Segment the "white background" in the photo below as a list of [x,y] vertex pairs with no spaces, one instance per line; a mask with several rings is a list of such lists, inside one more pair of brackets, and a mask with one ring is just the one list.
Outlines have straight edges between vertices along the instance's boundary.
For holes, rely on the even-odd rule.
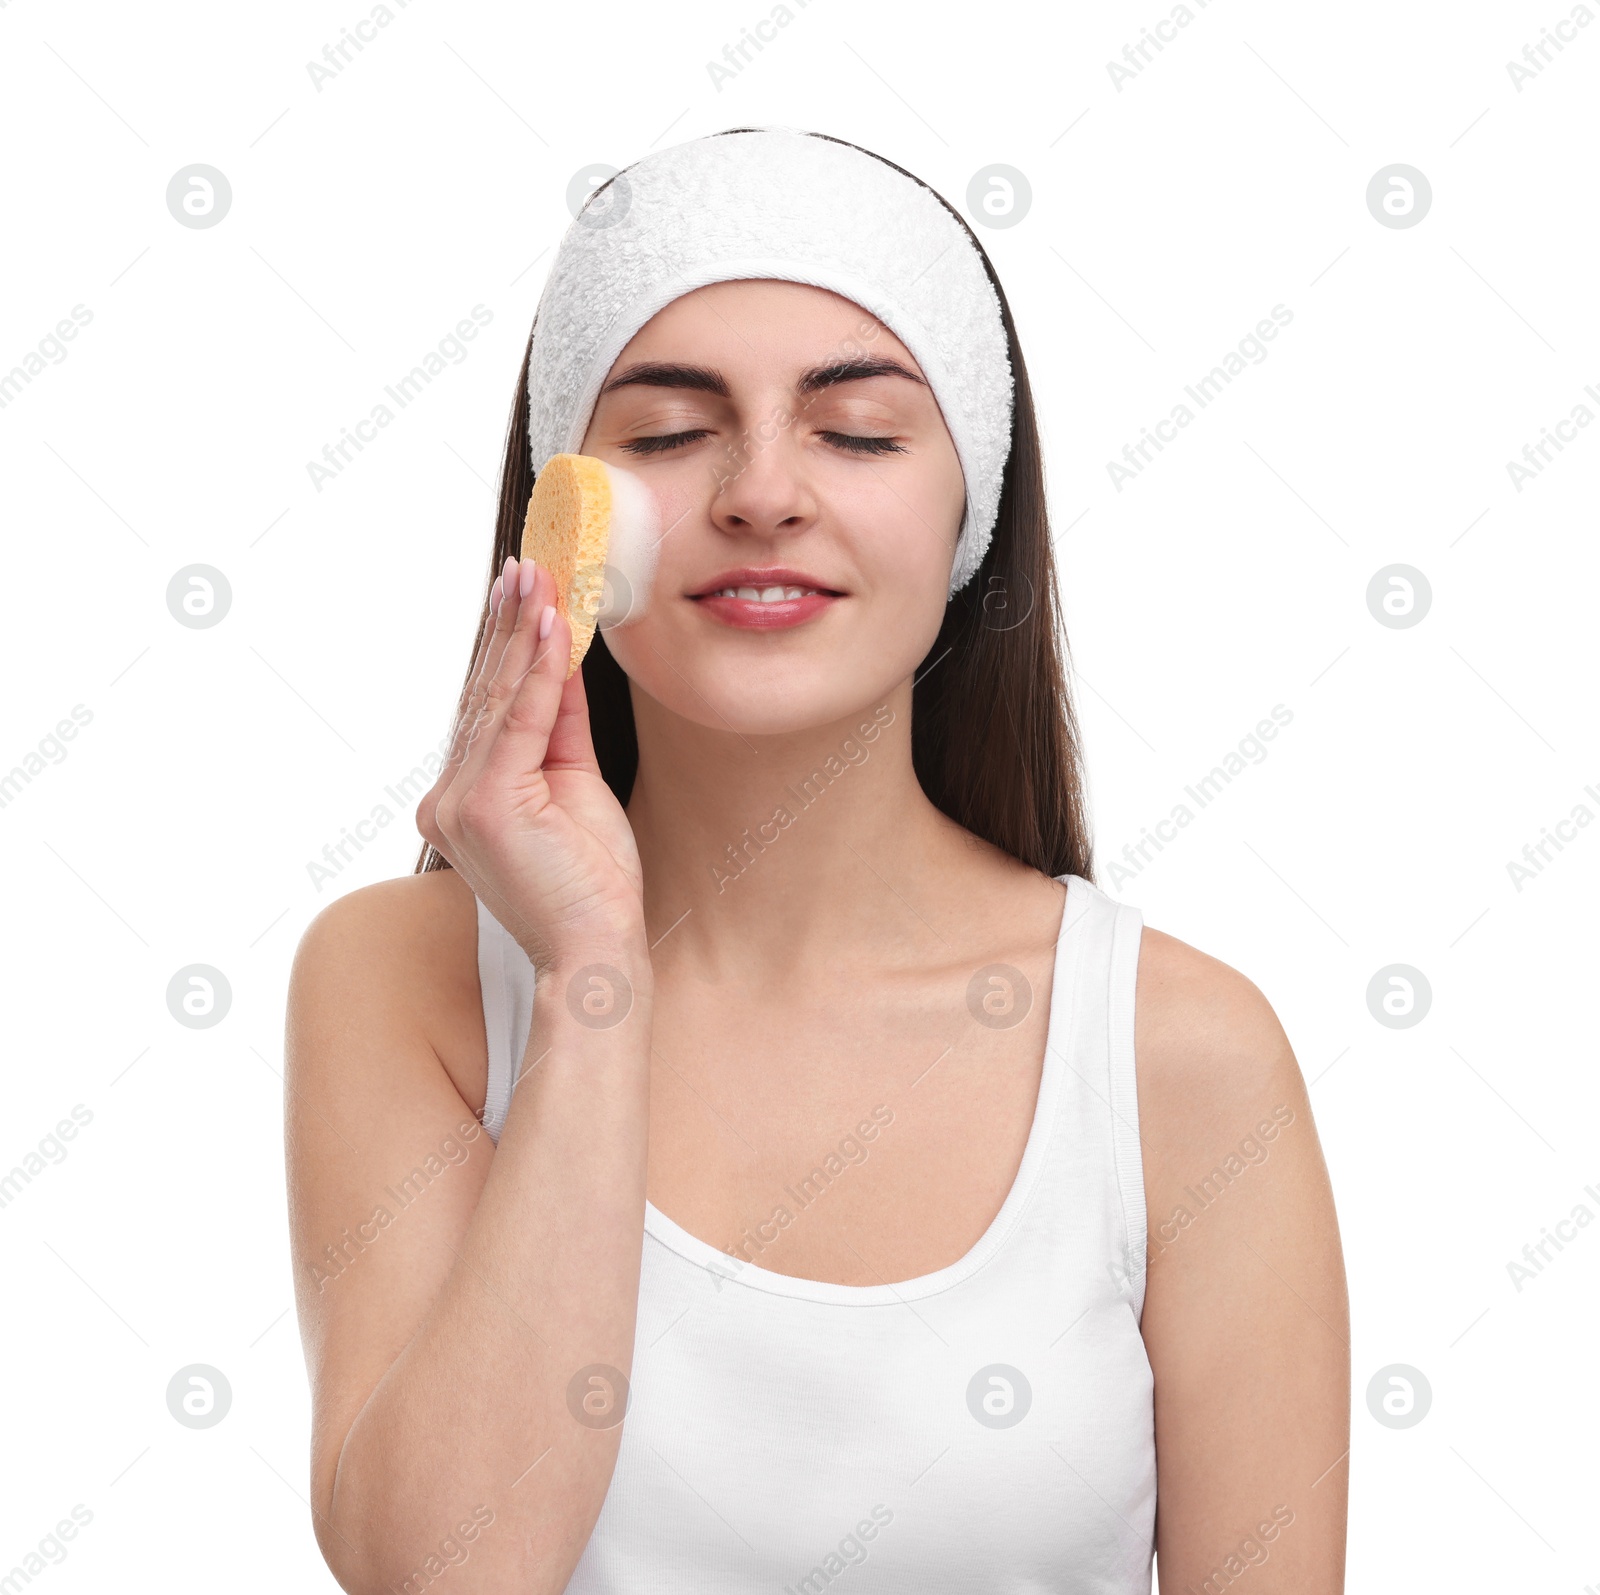
[[[412,869],[418,845],[408,809],[320,890],[307,869],[446,733],[487,577],[495,477],[516,370],[575,175],[725,127],[777,122],[847,137],[911,169],[968,213],[968,180],[994,162],[1021,170],[1033,195],[1021,224],[979,230],[1013,304],[1042,419],[1103,886],[1163,928],[1248,973],[1281,1015],[1308,1081],[1338,1200],[1353,1299],[1350,1589],[1569,1590],[1600,1584],[1595,1452],[1598,1224],[1517,1290],[1506,1265],[1580,1202],[1600,1216],[1593,1007],[1600,827],[1586,827],[1518,890],[1506,866],[1600,787],[1593,691],[1598,425],[1587,428],[1519,491],[1506,465],[1600,386],[1594,281],[1597,22],[1518,87],[1506,65],[1572,9],[1551,4],[1298,7],[1216,0],[1120,89],[1106,67],[1167,5],[987,6],[961,17],[816,0],[720,86],[707,67],[770,11],[765,4],[536,8],[414,0],[320,90],[306,66],[368,12],[361,4],[134,6],[0,3],[1,373],[82,304],[93,320],[0,410],[6,665],[0,771],[19,763],[80,703],[93,718],[4,808],[9,1036],[0,1173],[80,1103],[93,1120],[0,1214],[5,1358],[0,1575],[80,1502],[94,1515],[45,1589],[330,1590],[305,1507],[310,1401],[291,1300],[281,1140],[282,999],[299,932],[335,894]],[[305,467],[479,304],[493,317],[467,353],[320,492]],[[1280,303],[1294,320],[1180,438],[1119,492],[1106,466]],[[1122,876],[1108,866],[1279,703],[1293,722],[1170,846]],[[233,1407],[217,1427],[191,1431],[167,1413],[168,1379],[194,1362],[225,1372]],[[1392,1430],[1368,1415],[1366,1381],[1390,1363],[1421,1369],[1434,1393],[1424,1422]],[[227,175],[232,208],[214,228],[179,226],[164,198],[173,174],[201,162]],[[191,630],[168,613],[168,581],[196,562],[224,572],[233,602],[220,625]],[[1387,1029],[1367,1009],[1368,980],[1397,962],[1426,974],[1433,1006],[1415,1027]],[[1381,226],[1365,201],[1370,178],[1396,162],[1426,174],[1432,207],[1415,227]],[[1372,575],[1397,562],[1425,573],[1433,603],[1420,625],[1384,627],[1365,600]],[[213,1029],[176,1024],[165,991],[187,964],[223,970],[233,1005]]]

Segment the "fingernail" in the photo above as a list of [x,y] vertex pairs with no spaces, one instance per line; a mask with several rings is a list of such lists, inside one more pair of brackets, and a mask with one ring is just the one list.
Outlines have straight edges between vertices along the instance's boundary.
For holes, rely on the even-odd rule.
[[489,606],[491,617],[497,617],[502,597],[502,579],[497,577],[491,589],[489,600]]
[[541,641],[546,639],[552,627],[556,612],[554,606],[547,605],[541,613],[538,630],[538,636]]
[[519,591],[521,599],[525,599],[531,595],[534,586],[537,567],[535,562],[530,557],[521,561],[519,581]]

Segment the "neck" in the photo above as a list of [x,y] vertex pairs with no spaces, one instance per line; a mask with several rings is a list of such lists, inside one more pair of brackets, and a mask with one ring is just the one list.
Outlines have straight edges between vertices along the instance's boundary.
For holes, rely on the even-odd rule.
[[689,722],[634,693],[640,764],[627,809],[644,872],[646,921],[653,946],[715,979],[793,970],[824,957],[832,966],[853,947],[901,943],[917,929],[914,915],[928,872],[960,848],[961,830],[930,803],[916,779],[911,756],[911,682],[830,723],[776,735],[751,735]]

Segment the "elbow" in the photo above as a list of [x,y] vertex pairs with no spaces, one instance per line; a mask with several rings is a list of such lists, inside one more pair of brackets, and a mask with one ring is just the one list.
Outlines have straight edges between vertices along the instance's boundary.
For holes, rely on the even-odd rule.
[[[339,1508],[337,1489],[327,1512],[314,1512],[315,1536],[324,1560],[339,1586],[350,1595],[421,1595],[446,1573],[473,1562],[478,1539],[497,1517],[489,1506],[478,1506],[447,1531],[423,1543],[414,1532],[415,1525],[384,1524],[367,1512],[352,1513],[348,1504]],[[457,1589],[460,1595],[482,1587],[500,1587],[498,1580],[485,1586],[470,1578]],[[530,1568],[524,1578],[537,1578]]]
[[346,1527],[335,1522],[331,1516],[313,1507],[312,1513],[314,1533],[319,1550],[329,1571],[340,1588],[349,1595],[393,1595],[364,1547],[352,1542]]
[[347,1442],[330,1474],[315,1482],[311,1507],[314,1536],[324,1561],[339,1587],[350,1595],[394,1595],[395,1590],[406,1587],[392,1582],[383,1545],[393,1537],[384,1534],[380,1513],[370,1510],[375,1502],[380,1503],[386,1493],[381,1481],[375,1489],[363,1488],[361,1479],[354,1477]]

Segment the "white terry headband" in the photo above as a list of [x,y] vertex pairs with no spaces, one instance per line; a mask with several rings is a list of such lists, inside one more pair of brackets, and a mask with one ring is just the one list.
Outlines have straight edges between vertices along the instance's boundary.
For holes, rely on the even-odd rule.
[[949,584],[952,597],[976,573],[991,540],[1011,438],[1013,380],[999,301],[972,238],[933,192],[887,163],[847,145],[790,128],[710,135],[651,154],[615,176],[586,206],[564,236],[538,305],[529,371],[529,439],[536,473],[553,454],[580,450],[601,386],[623,347],[658,310],[696,287],[732,279],[772,278],[820,286],[856,302],[893,332],[916,359],[939,405],[965,475],[966,504]]

